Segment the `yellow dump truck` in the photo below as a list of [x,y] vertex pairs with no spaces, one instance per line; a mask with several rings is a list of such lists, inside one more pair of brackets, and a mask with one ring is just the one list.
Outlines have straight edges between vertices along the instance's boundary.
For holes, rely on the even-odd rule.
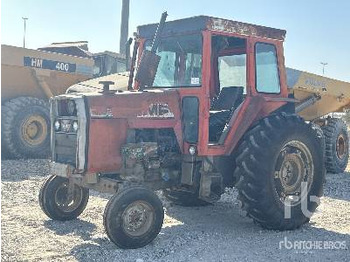
[[75,83],[89,79],[93,76],[94,59],[85,58],[51,52],[28,49],[6,45],[2,45],[1,50],[2,54],[1,59],[1,124],[2,154],[9,157],[14,157],[18,158],[23,157],[43,157],[48,156],[50,140],[50,119],[48,102],[50,97],[65,93],[66,89]]
[[347,166],[349,155],[349,140],[347,126],[340,118],[332,117],[331,113],[342,112],[350,108],[350,83],[344,82],[313,74],[293,69],[287,68],[287,82],[289,89],[290,96],[298,101],[295,109],[298,114],[306,120],[311,121],[321,127],[325,138],[325,165],[328,172],[336,173],[343,172]]

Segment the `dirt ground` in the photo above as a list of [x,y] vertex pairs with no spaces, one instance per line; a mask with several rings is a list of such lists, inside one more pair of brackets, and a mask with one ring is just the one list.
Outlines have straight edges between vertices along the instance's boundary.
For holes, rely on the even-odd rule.
[[[228,190],[215,205],[197,208],[189,208],[174,206],[165,201],[166,215],[162,231],[155,241],[143,248],[135,250],[121,250],[108,240],[103,228],[102,217],[104,208],[108,200],[108,196],[92,192],[87,208],[77,220],[65,222],[52,221],[44,215],[38,204],[38,195],[40,187],[48,173],[47,160],[7,160],[2,162],[1,169],[2,173],[1,184],[2,188],[1,223],[2,230],[1,241],[1,261],[135,261],[139,262],[146,261],[345,261],[350,261],[350,172],[334,175],[328,173],[325,187],[325,195],[321,200],[321,205],[309,224],[295,231],[282,232],[263,230],[242,214],[236,197],[237,193],[234,189]],[[316,241],[321,241],[322,246],[317,246]]]

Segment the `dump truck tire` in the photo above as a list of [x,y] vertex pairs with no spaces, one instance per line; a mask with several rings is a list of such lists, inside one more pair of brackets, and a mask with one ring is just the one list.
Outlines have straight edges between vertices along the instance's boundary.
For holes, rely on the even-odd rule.
[[182,206],[188,207],[201,206],[205,206],[210,204],[211,203],[205,201],[198,198],[198,192],[196,193],[181,191],[172,190],[168,189],[164,189],[163,192],[164,196],[170,201],[177,205]]
[[48,103],[40,99],[31,97],[19,97],[8,101],[2,106],[2,122],[1,120],[2,128],[2,151],[14,158],[44,158],[48,156],[50,143],[50,125],[49,108]]
[[343,173],[347,166],[349,157],[349,138],[347,129],[347,125],[340,119],[332,118],[328,119],[326,125],[322,126],[322,129],[325,136],[325,162],[326,170],[331,173]]
[[4,127],[3,127],[5,116],[5,106],[1,106],[1,128],[2,130],[1,135],[1,139],[2,143],[1,144],[1,159],[10,159],[14,157],[10,154],[10,152],[6,145],[5,147],[4,138]]
[[[322,195],[325,171],[323,160],[323,147],[322,136],[311,124],[307,124],[298,115],[274,114],[260,121],[246,133],[239,146],[237,153],[235,175],[240,178],[236,186],[239,192],[239,198],[245,213],[264,228],[278,230],[292,230],[308,222],[310,217],[319,204],[316,200]],[[302,194],[302,182],[307,182],[306,190]],[[286,200],[290,203],[286,208]]]
[[108,202],[106,206],[103,219],[106,232],[111,241],[121,248],[126,249],[131,249],[143,247],[154,240],[159,233],[162,227],[164,216],[164,212],[162,204],[157,195],[149,189],[141,186],[130,186],[115,194]]
[[39,194],[39,203],[42,210],[48,217],[54,220],[65,221],[76,219],[85,209],[87,205],[89,197],[89,189],[81,187],[75,184],[73,190],[73,195],[70,199],[68,195],[69,180],[66,178],[53,175],[48,178],[44,183],[41,188]]

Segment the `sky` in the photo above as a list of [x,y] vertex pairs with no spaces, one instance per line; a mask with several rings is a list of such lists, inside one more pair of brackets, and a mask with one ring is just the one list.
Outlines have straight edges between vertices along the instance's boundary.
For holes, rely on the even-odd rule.
[[[325,68],[325,75],[332,78],[350,82],[350,0],[292,0],[239,0],[130,0],[130,12],[129,35],[136,31],[137,25],[158,22],[163,11],[168,11],[168,21],[198,15],[207,15],[288,30],[285,45],[286,66],[322,75],[322,62],[329,63]],[[23,38],[23,22],[22,17],[28,17],[27,26],[26,47],[34,49],[45,46],[53,42],[77,41],[84,40],[88,41],[90,51],[97,52],[108,50],[118,52],[119,46],[121,0],[1,0],[1,43],[18,46],[22,46]]]

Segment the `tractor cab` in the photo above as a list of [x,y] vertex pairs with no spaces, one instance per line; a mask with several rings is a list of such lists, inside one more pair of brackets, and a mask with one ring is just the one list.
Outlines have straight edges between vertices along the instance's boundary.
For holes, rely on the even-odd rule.
[[[215,155],[230,154],[232,150],[246,129],[255,121],[280,107],[288,101],[284,67],[283,50],[283,42],[286,31],[204,16],[199,16],[165,23],[155,49],[153,46],[157,23],[138,27],[137,37],[132,64],[132,81],[134,89],[151,90],[161,89],[165,92],[171,89],[176,89],[181,98],[185,141],[185,147],[189,148],[191,144],[196,144],[200,153],[204,155]],[[144,50],[151,52],[152,46],[155,58],[151,64],[147,58],[147,70],[142,66]],[[142,79],[147,74],[148,80]],[[138,80],[137,75],[142,75]],[[140,70],[149,72],[139,72]]]

